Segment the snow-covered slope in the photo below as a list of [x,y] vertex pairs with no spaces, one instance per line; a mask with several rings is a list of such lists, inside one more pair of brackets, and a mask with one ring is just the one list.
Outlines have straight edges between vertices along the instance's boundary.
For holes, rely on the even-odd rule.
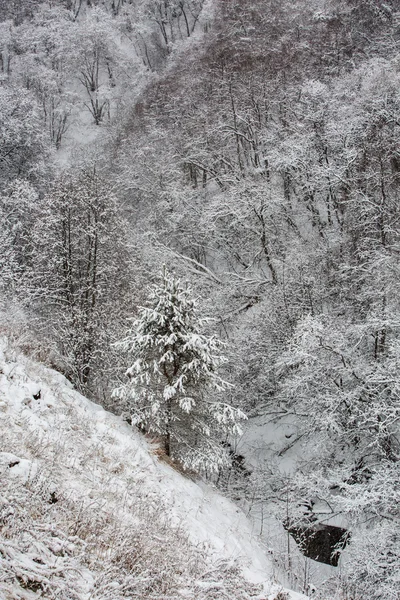
[[[305,590],[319,598],[334,597],[342,575],[343,554],[337,568],[311,559],[303,555],[294,539],[283,529],[282,520],[298,508],[298,501],[291,497],[290,486],[287,487],[287,495],[281,493],[281,505],[278,504],[278,494],[271,495],[270,485],[282,488],[289,483],[299,464],[306,459],[312,461],[313,455],[302,444],[302,437],[299,432],[296,416],[290,415],[275,421],[269,413],[248,419],[237,451],[246,458],[246,463],[253,472],[253,490],[247,491],[244,503],[248,515],[253,524],[253,529],[270,548],[271,556],[276,568],[275,573],[279,580],[287,586],[300,591]],[[314,510],[323,523],[348,528],[348,523],[344,522],[341,515],[333,514],[323,503],[320,508],[315,501]],[[290,561],[290,570],[286,567]]]
[[[63,376],[16,354],[3,340],[0,352],[0,599],[46,598],[80,600],[136,598],[168,599],[175,598],[211,599],[286,598],[280,586],[272,581],[272,570],[268,559],[252,534],[251,527],[244,514],[234,505],[208,486],[185,477],[157,458],[146,440],[118,418],[80,395]],[[298,594],[290,593],[289,598],[301,598]]]

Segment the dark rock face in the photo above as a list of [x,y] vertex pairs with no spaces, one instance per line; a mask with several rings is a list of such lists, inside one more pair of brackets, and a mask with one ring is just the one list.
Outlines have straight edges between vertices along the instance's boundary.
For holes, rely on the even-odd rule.
[[335,526],[322,524],[314,524],[310,526],[295,526],[286,524],[285,527],[292,536],[298,545],[303,555],[316,561],[336,567],[340,556],[340,552],[344,549],[350,539],[350,532],[343,528]]

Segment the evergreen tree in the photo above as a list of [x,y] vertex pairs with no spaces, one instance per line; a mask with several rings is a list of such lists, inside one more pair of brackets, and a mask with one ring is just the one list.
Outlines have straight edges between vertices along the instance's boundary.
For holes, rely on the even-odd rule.
[[225,360],[220,354],[224,344],[215,337],[203,334],[209,319],[201,317],[189,286],[183,287],[180,282],[164,268],[162,282],[152,288],[147,307],[140,308],[138,317],[134,322],[125,339],[117,343],[120,348],[133,356],[133,364],[125,371],[129,381],[114,391],[114,396],[128,401],[132,414],[132,422],[148,431],[162,436],[166,455],[178,460],[187,468],[216,470],[227,461],[224,448],[220,443],[225,435],[240,433],[239,421],[246,417],[243,413],[222,400],[222,393],[233,387],[217,374],[218,368]]

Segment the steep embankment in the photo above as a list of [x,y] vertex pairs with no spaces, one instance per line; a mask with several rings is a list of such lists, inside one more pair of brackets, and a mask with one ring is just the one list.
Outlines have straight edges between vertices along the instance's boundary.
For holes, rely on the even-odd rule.
[[81,396],[63,376],[16,354],[2,341],[0,358],[0,597],[6,599],[56,598],[62,600],[145,598],[159,599],[174,598],[218,599],[276,598],[280,588],[273,583],[270,563],[253,536],[247,519],[240,510],[209,487],[185,477],[157,459],[146,441],[118,418]]

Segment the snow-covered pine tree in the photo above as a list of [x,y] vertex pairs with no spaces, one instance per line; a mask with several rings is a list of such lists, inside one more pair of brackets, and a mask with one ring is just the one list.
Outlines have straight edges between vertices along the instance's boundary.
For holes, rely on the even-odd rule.
[[217,375],[218,368],[226,359],[220,354],[224,344],[214,336],[207,336],[204,332],[209,320],[201,317],[189,286],[184,287],[164,266],[162,282],[152,287],[147,307],[140,308],[138,317],[133,323],[125,338],[115,344],[133,357],[133,364],[125,371],[129,382],[114,390],[113,395],[127,401],[131,412],[133,424],[142,426],[145,430],[162,436],[166,454],[179,461],[184,467],[198,470],[217,470],[227,462],[224,446],[220,443],[229,434],[240,434],[239,422],[246,418],[243,412],[223,401],[223,393],[233,386]]

